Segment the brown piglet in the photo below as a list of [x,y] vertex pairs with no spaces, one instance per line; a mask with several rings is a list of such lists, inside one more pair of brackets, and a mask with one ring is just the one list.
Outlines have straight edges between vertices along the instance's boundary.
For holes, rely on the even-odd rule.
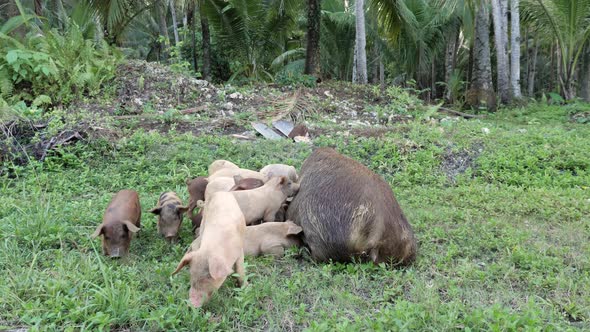
[[191,221],[193,226],[193,231],[200,226],[200,223],[202,218],[202,214],[194,214],[194,210],[196,207],[197,201],[205,199],[205,194],[206,188],[208,184],[208,178],[201,176],[193,179],[187,179],[186,181],[187,189],[189,193],[189,203],[187,213],[187,215]]
[[184,213],[190,208],[182,205],[182,202],[175,192],[165,192],[160,195],[157,206],[148,211],[158,216],[157,228],[159,233],[169,242],[173,243],[178,241],[180,228],[182,224]]
[[212,295],[234,271],[239,275],[238,281],[241,286],[246,286],[244,266],[244,236],[246,227],[244,217],[236,200],[230,192],[217,192],[207,201],[203,211],[206,222],[201,228],[200,245],[198,249],[184,255],[173,274],[178,273],[184,266],[188,265],[190,270],[190,285],[189,298],[192,305],[199,308],[208,301]]
[[98,236],[102,236],[102,245],[104,255],[114,258],[128,256],[130,244],[134,233],[137,233],[140,229],[141,210],[138,193],[132,190],[121,190],[111,200],[104,214],[102,222],[91,236],[93,239]]

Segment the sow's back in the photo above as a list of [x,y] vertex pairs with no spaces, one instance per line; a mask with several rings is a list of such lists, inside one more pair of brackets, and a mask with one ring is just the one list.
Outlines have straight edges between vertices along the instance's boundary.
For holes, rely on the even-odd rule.
[[303,228],[303,242],[309,247],[312,257],[318,261],[330,260],[344,262],[350,261],[354,258],[363,261],[383,262],[406,265],[415,259],[417,247],[412,229],[395,198],[389,185],[379,176],[360,163],[329,148],[318,148],[304,161],[300,176],[300,189],[290,205],[286,217]]

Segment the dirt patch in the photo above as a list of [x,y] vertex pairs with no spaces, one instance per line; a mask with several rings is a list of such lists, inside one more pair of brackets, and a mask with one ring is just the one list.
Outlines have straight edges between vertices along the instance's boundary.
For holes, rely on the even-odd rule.
[[483,150],[483,144],[478,143],[473,145],[469,149],[465,149],[458,151],[453,151],[452,146],[447,147],[440,167],[451,183],[455,185],[457,176],[464,173],[469,168],[473,168],[475,161]]

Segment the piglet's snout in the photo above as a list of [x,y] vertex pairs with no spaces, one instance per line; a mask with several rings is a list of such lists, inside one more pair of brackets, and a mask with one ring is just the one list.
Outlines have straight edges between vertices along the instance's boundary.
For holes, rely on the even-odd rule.
[[114,258],[118,258],[121,257],[121,253],[119,248],[115,248],[113,249],[112,249],[110,253],[110,257]]

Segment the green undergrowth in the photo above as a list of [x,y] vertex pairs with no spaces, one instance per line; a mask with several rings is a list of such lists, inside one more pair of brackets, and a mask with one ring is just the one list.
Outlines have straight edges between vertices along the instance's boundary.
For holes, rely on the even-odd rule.
[[[285,258],[246,258],[249,287],[238,289],[229,279],[203,310],[188,307],[189,276],[186,270],[174,277],[170,276],[191,241],[190,223],[184,222],[179,245],[170,246],[156,234],[155,217],[148,213],[162,191],[175,190],[185,202],[188,197],[183,180],[204,174],[209,163],[216,159],[228,159],[245,168],[258,169],[269,163],[287,163],[299,168],[313,148],[285,141],[240,142],[220,135],[198,136],[137,131],[116,142],[101,140],[75,145],[52,153],[43,164],[35,163],[26,166],[2,165],[10,170],[0,183],[0,328],[25,326],[35,330],[247,330],[380,331],[384,330],[553,331],[590,329],[590,129],[586,125],[571,123],[559,107],[533,107],[521,110],[505,110],[484,120],[422,121],[390,125],[383,136],[368,138],[336,132],[313,139],[316,146],[331,146],[368,166],[390,183],[416,234],[420,252],[414,265],[402,270],[368,264],[320,264],[312,262],[305,251],[291,250]],[[109,260],[100,255],[100,241],[89,239],[113,194],[124,187],[139,191],[143,214],[141,235],[132,242],[131,257],[126,261]]]

